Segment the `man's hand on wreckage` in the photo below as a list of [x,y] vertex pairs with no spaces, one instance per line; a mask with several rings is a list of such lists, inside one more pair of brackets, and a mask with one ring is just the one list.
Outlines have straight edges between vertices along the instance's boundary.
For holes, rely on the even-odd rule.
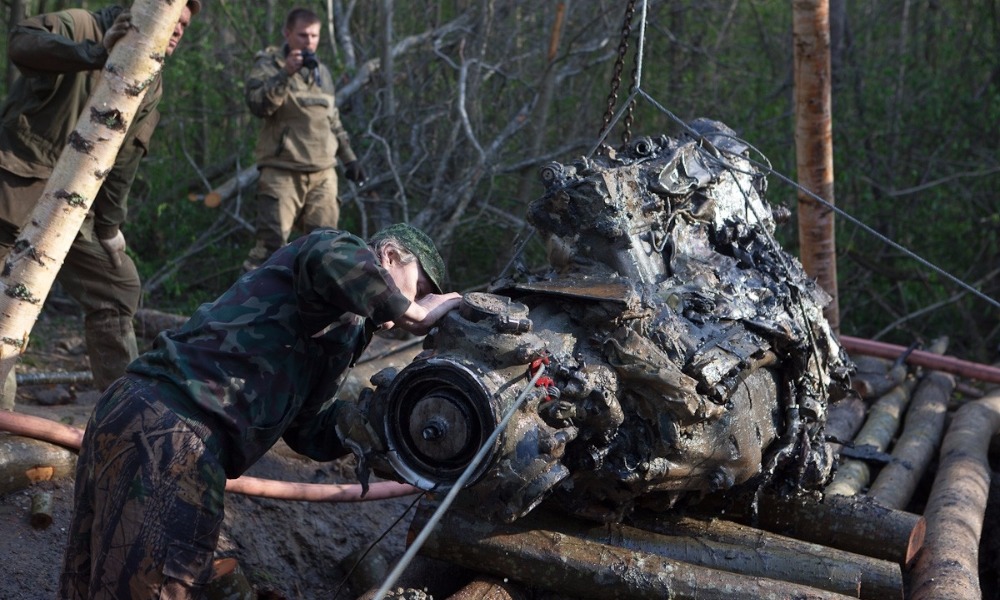
[[102,41],[104,48],[110,53],[115,44],[123,38],[133,26],[131,20],[131,16],[130,12],[126,10],[121,13],[116,19],[110,28],[106,31]]
[[123,233],[119,230],[114,238],[104,239],[99,239],[99,242],[106,252],[112,264],[115,269],[121,267],[126,250],[126,242]]
[[358,480],[362,486],[362,498],[366,495],[369,488],[368,482],[370,474],[367,459],[376,452],[384,452],[384,447],[380,438],[366,417],[361,413],[353,402],[343,401],[341,406],[337,410],[335,421],[336,434],[344,447],[349,449],[355,455],[357,463],[355,470]]

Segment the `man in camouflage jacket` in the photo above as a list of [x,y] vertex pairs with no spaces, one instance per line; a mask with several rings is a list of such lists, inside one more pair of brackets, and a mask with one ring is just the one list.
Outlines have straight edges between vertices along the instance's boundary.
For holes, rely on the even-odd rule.
[[339,115],[331,72],[314,57],[320,34],[320,19],[313,11],[297,7],[288,13],[283,31],[285,43],[281,48],[271,47],[258,54],[246,85],[246,100],[252,114],[264,120],[257,140],[256,159],[260,176],[257,186],[256,244],[244,264],[245,270],[251,270],[286,243],[293,230],[306,232],[323,227],[337,228],[339,219],[338,182],[334,166],[339,157],[348,179],[360,183],[365,179]]
[[[92,11],[71,9],[24,19],[11,32],[8,44],[9,57],[21,72],[0,109],[0,259],[7,255],[33,211],[81,113],[100,80],[102,69],[114,44],[126,34],[131,25],[129,13],[119,5]],[[141,288],[138,273],[132,260],[125,252],[125,239],[120,228],[125,221],[127,196],[141,159],[145,156],[160,115],[156,108],[162,96],[162,82],[159,74],[150,85],[129,128],[112,170],[108,173],[57,277],[64,290],[83,306],[85,314],[85,334],[95,385],[102,390],[125,372],[126,365],[138,355],[132,320],[139,303]],[[190,21],[201,10],[201,0],[188,0],[165,52],[171,55]],[[16,386],[12,369],[0,401],[0,405],[12,408]]]
[[240,476],[281,438],[294,450],[317,460],[330,460],[348,453],[344,432],[364,431],[369,427],[352,403],[333,399],[342,376],[367,345],[375,328],[396,326],[421,335],[462,300],[457,293],[441,294],[444,265],[430,238],[418,230],[399,223],[374,235],[368,244],[350,233],[323,228],[301,237],[276,252],[260,268],[245,274],[216,301],[201,306],[181,329],[161,333],[152,348],[129,366],[128,374],[113,385],[99,401],[87,427],[77,467],[74,513],[61,583],[61,598],[86,598],[88,593],[114,598],[197,597],[211,576],[213,555],[222,523],[225,480]]

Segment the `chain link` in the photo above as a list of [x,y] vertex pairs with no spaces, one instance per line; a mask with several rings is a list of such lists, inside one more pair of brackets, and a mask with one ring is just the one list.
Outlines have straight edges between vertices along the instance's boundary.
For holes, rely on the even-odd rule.
[[[622,144],[626,145],[630,142],[631,136],[631,128],[634,118],[634,109],[636,105],[635,98],[632,98],[625,112],[623,119],[623,130],[621,136]],[[630,97],[636,90],[638,82],[638,63],[634,62],[631,74],[632,79],[629,90]]]
[[[631,35],[632,20],[634,16],[636,0],[628,0],[618,48],[618,52],[610,84],[610,90],[607,102],[607,106],[599,136],[603,136],[608,132],[618,97],[618,92],[621,84],[622,74],[628,50],[628,41]],[[626,130],[622,135],[626,138],[630,137],[631,117],[634,102],[630,105],[626,119]],[[632,86],[634,90],[637,71],[633,68],[633,81]]]

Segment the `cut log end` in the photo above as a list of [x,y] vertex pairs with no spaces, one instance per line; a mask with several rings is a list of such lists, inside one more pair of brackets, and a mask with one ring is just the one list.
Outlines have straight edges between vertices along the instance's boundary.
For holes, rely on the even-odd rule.
[[905,554],[905,560],[904,565],[908,566],[913,564],[919,551],[923,546],[926,533],[926,520],[922,515],[917,521],[911,532]]
[[204,196],[204,205],[209,208],[216,208],[221,205],[222,199],[222,195],[216,191],[212,191]]

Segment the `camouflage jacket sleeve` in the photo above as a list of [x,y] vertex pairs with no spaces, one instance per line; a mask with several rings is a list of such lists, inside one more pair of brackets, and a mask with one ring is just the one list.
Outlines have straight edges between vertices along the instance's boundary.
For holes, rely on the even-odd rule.
[[363,340],[348,340],[345,336],[358,336],[358,325],[352,328],[345,327],[345,316],[354,315],[364,318],[365,323],[381,323],[398,318],[409,307],[410,301],[401,294],[366,243],[355,235],[332,231],[311,234],[310,239],[298,255],[295,267],[295,283],[299,315],[307,333],[324,332],[313,337],[334,347],[347,348],[353,345],[351,356],[341,356],[329,365],[318,386],[309,396],[282,437],[293,450],[317,460],[330,460],[346,453],[335,431],[336,412],[342,403],[333,399],[345,369],[355,361],[370,339],[373,328],[362,329]]
[[280,50],[274,48],[270,48],[259,53],[246,83],[245,90],[245,99],[251,113],[256,117],[265,118],[273,114],[284,102],[289,92],[289,82],[290,76],[283,66],[283,62],[278,58]]

